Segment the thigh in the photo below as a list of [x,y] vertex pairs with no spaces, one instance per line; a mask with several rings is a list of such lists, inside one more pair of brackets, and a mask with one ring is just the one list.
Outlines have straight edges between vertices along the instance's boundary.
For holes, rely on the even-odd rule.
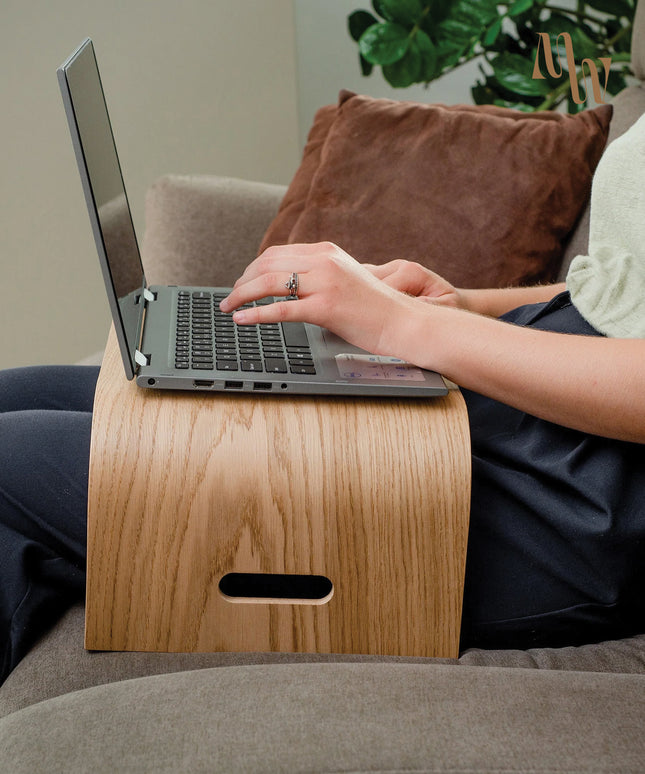
[[[500,648],[556,647],[630,636],[645,631],[645,603],[642,592],[645,581],[645,472],[643,446],[589,435],[552,424],[472,392],[462,390],[469,412],[473,458],[471,511],[461,645]],[[547,304],[524,307],[505,316],[511,322],[567,334],[598,335],[579,315],[564,292]]]
[[87,488],[91,423],[91,413],[68,411],[13,411],[0,414],[0,682],[25,654],[33,642],[72,604],[83,597],[85,578]]
[[25,410],[54,410],[91,412],[99,368],[92,366],[35,366],[0,370],[0,413]]

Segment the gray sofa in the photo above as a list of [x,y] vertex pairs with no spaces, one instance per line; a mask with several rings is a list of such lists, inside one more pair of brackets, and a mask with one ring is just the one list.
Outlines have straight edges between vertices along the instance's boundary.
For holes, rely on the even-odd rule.
[[[32,650],[0,688],[0,770],[4,772],[221,771],[225,772],[364,771],[524,772],[645,771],[645,636],[575,648],[505,651],[467,650],[456,660],[267,653],[171,654],[86,652],[83,648],[84,607],[76,605]],[[229,284],[253,256],[285,190],[281,187],[206,176],[166,176],[151,188],[147,200],[147,225],[144,253],[150,283]],[[636,18],[633,49],[637,82],[615,98],[610,142],[645,111],[645,7],[643,3]],[[580,222],[565,255],[562,273],[573,255],[586,249],[588,213]]]

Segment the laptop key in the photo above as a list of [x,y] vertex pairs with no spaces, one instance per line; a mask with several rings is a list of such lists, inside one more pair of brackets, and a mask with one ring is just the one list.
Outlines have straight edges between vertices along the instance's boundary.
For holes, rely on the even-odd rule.
[[281,358],[267,358],[265,361],[265,367],[267,372],[278,373],[287,373],[287,364],[285,360]]
[[233,361],[234,360],[217,360],[216,362],[217,370],[224,371],[238,371],[238,365],[237,360]]
[[263,368],[262,361],[258,360],[247,360],[241,359],[241,370],[248,372],[262,372]]
[[296,346],[308,346],[308,340],[306,330],[303,323],[295,322],[287,322],[282,323],[282,327],[285,343],[287,347]]
[[297,364],[290,364],[290,369],[291,373],[296,374],[316,374],[316,368],[312,365],[303,365],[299,363]]

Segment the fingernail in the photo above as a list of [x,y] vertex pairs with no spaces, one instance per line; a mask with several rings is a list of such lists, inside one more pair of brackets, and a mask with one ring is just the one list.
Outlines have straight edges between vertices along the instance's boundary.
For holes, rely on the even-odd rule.
[[245,311],[238,311],[233,314],[233,319],[235,323],[241,324],[245,323],[248,317],[248,313]]

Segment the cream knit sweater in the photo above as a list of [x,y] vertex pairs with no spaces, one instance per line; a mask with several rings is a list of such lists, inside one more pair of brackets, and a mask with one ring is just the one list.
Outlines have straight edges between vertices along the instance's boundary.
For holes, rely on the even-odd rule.
[[633,338],[645,338],[645,114],[624,134],[609,145],[603,155],[594,175],[591,198],[589,244],[589,255],[574,257],[565,281],[573,303],[587,321],[600,332],[610,337]]

